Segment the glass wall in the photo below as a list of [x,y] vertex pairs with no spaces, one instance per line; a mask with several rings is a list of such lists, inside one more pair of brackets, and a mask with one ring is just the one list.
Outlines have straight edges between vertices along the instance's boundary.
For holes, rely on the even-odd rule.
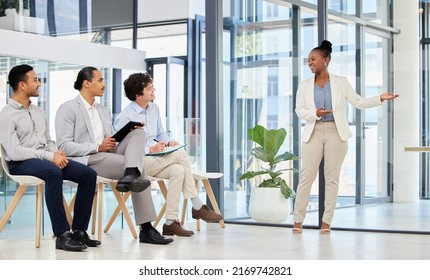
[[[17,6],[16,18],[29,17],[33,20],[40,18],[56,23],[53,25],[46,25],[44,31],[34,32],[24,28],[13,30],[29,33],[35,33],[75,40],[90,41],[94,43],[100,43],[122,48],[133,49],[133,31],[131,27],[131,19],[127,22],[119,23],[114,19],[118,16],[104,18],[107,22],[97,22],[95,16],[99,11],[94,11],[90,8],[98,1],[77,0],[68,2],[61,6],[62,1],[37,1],[31,5],[38,11],[21,15]],[[78,71],[84,66],[37,60],[31,60],[6,56],[0,58],[1,63],[0,76],[0,92],[3,97],[0,100],[0,110],[5,105],[10,89],[6,82],[8,71],[16,64],[27,63],[34,66],[43,84],[40,90],[41,94],[34,102],[46,110],[53,140],[56,136],[54,127],[55,115],[60,104],[77,96],[78,92],[72,88]],[[169,119],[167,115],[163,114],[167,130],[171,131],[173,137],[179,141],[188,144],[187,148],[193,167],[204,170],[203,156],[204,148],[202,132],[204,128],[200,118],[193,115],[185,117],[185,106],[176,106],[184,104],[188,97],[184,91],[186,82],[184,69],[172,68],[171,79],[168,86],[161,74],[153,78],[157,89],[157,104],[166,111],[166,104],[170,101],[172,109],[178,113]],[[141,24],[137,31],[137,49],[145,51],[147,59],[158,58],[187,57],[189,45],[188,22],[185,18],[175,23],[161,23],[157,26]],[[112,110],[114,100],[119,99],[120,109],[128,105],[129,100],[123,96],[122,83],[132,73],[137,71],[130,69],[120,69],[120,75],[111,68],[102,70],[105,78],[106,88],[103,99],[97,100]],[[23,206],[18,206],[17,211],[7,228],[12,230],[18,227],[33,229],[35,223],[33,215],[26,215],[31,211],[34,199],[34,193],[31,187],[24,199]],[[0,216],[4,212],[16,189],[16,184],[3,176],[0,188]],[[112,194],[108,187],[104,197],[103,216],[103,224],[108,220],[116,205]],[[154,187],[153,196],[156,211],[159,211],[164,203],[164,199],[159,189]],[[65,199],[70,200],[76,190],[74,186],[64,185]],[[122,227],[122,218],[118,217],[113,227]],[[49,219],[44,219],[44,228],[50,232]],[[126,6],[133,1],[103,1],[107,2],[118,2]],[[128,206],[131,216],[134,211],[129,200]],[[85,28],[81,28],[83,17],[87,23]],[[171,88],[172,93],[168,96],[166,86]],[[196,104],[196,111],[201,112],[200,104]],[[127,14],[132,16],[132,10],[128,9]],[[198,101],[203,102],[204,99],[199,96]],[[205,194],[201,193],[202,199],[205,200]],[[0,28],[5,28],[1,23],[0,14]],[[200,87],[204,87],[204,81],[202,81]],[[68,10],[69,4],[74,6]],[[200,29],[200,37],[204,33]],[[114,82],[113,77],[120,80]],[[54,14],[54,19],[48,16]],[[204,70],[199,73],[204,76]],[[200,95],[197,89],[194,93]],[[119,91],[115,84],[119,84]],[[48,217],[45,209],[45,217]],[[121,14],[122,10],[117,11]]]
[[[332,58],[329,67],[330,73],[345,76],[351,85],[355,87],[357,91],[361,91],[357,87],[357,81],[360,77],[359,69],[356,69],[356,51],[357,47],[356,36],[357,29],[355,24],[340,22],[333,20],[328,21],[327,36],[333,44],[333,49]],[[343,163],[342,169],[339,181],[339,186],[337,207],[346,206],[355,204],[355,200],[357,192],[356,187],[357,178],[356,167],[358,161],[356,148],[357,146],[357,121],[355,109],[348,103],[347,112],[347,116],[353,136],[348,141],[348,151]]]
[[341,13],[355,15],[356,11],[356,0],[328,0],[327,3],[328,9],[331,10],[336,11]]
[[47,1],[43,0],[0,0],[0,29],[4,29],[28,33],[32,33],[49,36],[60,37],[69,39],[86,41],[96,43],[101,43],[106,31],[121,26],[131,26],[133,20],[132,15],[133,0],[118,1],[112,0],[70,0],[66,1],[54,0]]
[[[255,165],[250,153],[253,144],[247,139],[247,130],[257,124],[272,128],[286,128],[287,140],[280,152],[300,150],[299,143],[303,123],[296,120],[294,99],[297,86],[296,80],[304,80],[312,76],[307,64],[308,51],[319,44],[321,27],[318,23],[319,8],[316,0],[302,1],[273,1],[269,0],[247,1],[223,0],[222,64],[223,80],[220,106],[223,131],[220,150],[224,192],[220,200],[224,200],[224,217],[230,221],[255,223],[249,217],[248,206],[251,187],[258,182],[252,180],[240,181],[239,176]],[[390,174],[392,131],[391,127],[392,107],[384,106],[360,111],[348,106],[347,115],[353,136],[349,141],[349,148],[341,173],[338,206],[334,226],[343,228],[380,229],[390,230],[402,228],[395,220],[399,217],[413,221],[414,225],[410,230],[423,230],[427,225],[404,204],[390,204],[392,179]],[[392,88],[392,82],[389,78],[391,67],[392,34],[385,28],[391,22],[388,1],[327,0],[327,37],[333,44],[332,61],[329,68],[332,73],[346,76],[351,85],[363,96],[368,97],[379,94]],[[14,1],[18,4],[7,11],[0,0],[0,28],[105,44],[123,48],[133,48],[133,36],[130,1],[75,0],[71,1]],[[205,79],[206,55],[205,42],[206,32],[203,19],[195,30],[199,35],[190,40],[190,24],[184,20],[153,25],[140,24],[137,30],[137,49],[146,51],[147,59],[178,57],[194,57],[192,61],[186,61],[185,65],[194,65],[191,91],[185,91],[184,102],[184,121],[175,119],[175,127],[167,127],[170,119],[166,118],[166,128],[176,134],[190,134],[193,138],[179,138],[178,140],[194,144],[190,153],[196,168],[206,168],[200,160],[205,154],[205,137],[212,134],[206,132],[206,112]],[[5,57],[0,57],[0,108],[6,104],[6,95],[11,91],[6,84],[8,70],[14,65],[27,62],[35,66],[44,83],[41,96],[36,102],[47,111],[54,138],[53,121],[58,104],[77,95],[72,85],[80,65]],[[320,181],[318,177],[313,184],[306,225],[318,226]],[[113,69],[102,69],[108,86],[104,98],[99,101],[111,108],[114,96]],[[156,75],[157,100],[160,106],[167,108],[168,99],[166,77]],[[15,187],[9,182],[0,187],[0,210],[4,209]],[[99,15],[100,12],[113,10],[102,5],[115,5],[120,2],[117,15]],[[297,186],[297,178],[287,172],[283,177],[290,186]],[[427,123],[425,109],[428,96],[423,83],[423,123]],[[119,85],[135,70],[121,69]],[[427,38],[428,17],[422,17],[423,39]],[[154,201],[158,210],[164,201],[155,190]],[[423,197],[429,197],[428,180],[422,183]],[[121,109],[129,103],[121,91],[120,105]],[[424,71],[428,64],[428,56],[424,51],[422,57]],[[20,19],[20,25],[9,26],[11,17]],[[412,209],[428,209],[421,202]],[[422,137],[425,141],[429,138],[424,127]],[[384,216],[384,224],[373,218]],[[423,167],[423,173],[428,177],[428,168]],[[423,40],[423,49],[427,48],[428,41]],[[289,163],[281,168],[290,168],[293,164]],[[283,224],[291,224],[291,217]],[[363,18],[369,24],[363,27]],[[114,201],[105,196],[106,201]]]
[[[294,146],[294,139],[300,139],[303,121],[294,126],[295,77],[304,80],[313,76],[307,65],[308,52],[319,44],[321,28],[318,24],[318,13],[324,12],[312,1],[303,1],[303,7],[292,6],[288,1],[239,1],[223,0],[223,7],[223,92],[220,96],[223,110],[223,161],[220,165],[224,173],[224,206],[225,216],[229,221],[237,223],[254,223],[248,212],[251,187],[259,183],[254,180],[239,181],[240,175],[256,167],[250,153],[253,146],[247,136],[247,130],[257,124],[270,128],[284,128],[288,131],[287,142],[281,151],[298,150],[300,155],[300,148]],[[346,109],[347,117],[353,136],[348,142],[348,151],[341,171],[337,207],[333,227],[353,229],[400,231],[404,229],[400,217],[408,219],[409,231],[426,231],[427,223],[423,223],[422,209],[428,209],[428,205],[422,202],[408,204],[392,203],[392,175],[393,104],[385,101],[383,106],[362,110],[355,109],[350,104]],[[330,73],[344,76],[362,97],[370,97],[391,91],[393,86],[391,78],[393,31],[387,23],[391,22],[388,1],[334,1],[328,1],[326,37],[333,45],[332,58],[329,69]],[[325,186],[319,175],[312,186],[305,226],[314,227],[318,225],[323,206],[319,204],[320,190]],[[297,180],[288,172],[283,175],[290,186],[297,186]],[[292,223],[292,215],[282,223],[286,226]],[[362,17],[370,24],[363,25]],[[383,216],[383,222],[377,217]],[[296,66],[295,59],[299,61]]]
[[[291,19],[291,8],[266,1],[255,1],[256,5],[245,7],[236,7],[233,1],[224,1],[225,8],[224,19],[230,23],[224,32],[223,40],[224,50],[223,60],[224,64],[223,73],[226,82],[224,88],[223,113],[225,117],[223,145],[225,153],[223,165],[224,169],[225,179],[224,209],[226,218],[239,219],[248,218],[248,204],[251,187],[258,182],[254,180],[239,181],[239,177],[250,168],[255,167],[257,163],[253,161],[250,152],[252,144],[247,138],[247,130],[257,124],[261,124],[269,129],[276,129],[283,126],[287,131],[287,140],[281,150],[284,152],[292,149],[293,124],[292,83],[293,71]],[[292,174],[287,174],[285,180],[292,186]],[[278,168],[291,168],[291,162]]]
[[[362,127],[362,139],[364,139],[364,156],[363,161],[365,166],[364,173],[365,195],[365,199],[376,198],[383,198],[390,195],[387,185],[391,182],[388,175],[389,151],[389,118],[386,108],[382,107],[377,107],[362,111],[363,120]],[[366,32],[364,38],[365,54],[365,58],[363,62],[365,75],[363,81],[364,88],[363,92],[365,97],[375,96],[380,93],[389,91],[387,77],[383,75],[388,72],[388,56],[383,52],[388,48],[388,39]]]

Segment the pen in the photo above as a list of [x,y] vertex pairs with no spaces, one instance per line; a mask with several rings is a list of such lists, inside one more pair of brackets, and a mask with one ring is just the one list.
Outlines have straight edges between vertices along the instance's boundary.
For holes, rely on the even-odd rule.
[[[158,143],[159,141],[158,140],[154,138],[153,140]],[[168,147],[168,143],[164,145],[166,146],[167,147]]]

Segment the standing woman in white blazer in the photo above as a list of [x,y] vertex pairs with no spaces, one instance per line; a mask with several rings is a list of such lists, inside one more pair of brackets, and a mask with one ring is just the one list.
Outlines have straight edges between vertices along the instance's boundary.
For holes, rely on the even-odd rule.
[[395,99],[399,95],[391,93],[384,93],[378,96],[367,98],[363,98],[355,92],[345,77],[334,75],[328,72],[328,67],[331,59],[332,45],[329,41],[324,40],[321,45],[315,48],[309,53],[308,64],[314,76],[300,83],[297,91],[296,112],[299,118],[305,119],[306,123],[303,132],[301,153],[302,165],[295,203],[293,234],[300,234],[302,230],[302,224],[304,220],[309,199],[311,187],[316,177],[321,160],[324,156],[325,196],[324,212],[320,234],[330,234],[330,225],[333,218],[337,198],[340,172],[342,164],[347,152],[347,139],[352,136],[345,112],[347,102],[359,109],[373,107],[381,105],[383,101]]

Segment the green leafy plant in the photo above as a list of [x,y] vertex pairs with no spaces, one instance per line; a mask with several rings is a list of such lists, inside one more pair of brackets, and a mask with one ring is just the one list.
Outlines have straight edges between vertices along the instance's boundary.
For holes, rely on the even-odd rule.
[[258,145],[251,149],[251,155],[263,162],[267,163],[269,167],[258,171],[249,171],[241,175],[239,179],[241,180],[254,178],[256,176],[270,175],[265,177],[258,187],[267,188],[280,188],[283,195],[286,199],[296,196],[294,190],[288,186],[287,182],[281,177],[284,171],[288,171],[297,172],[298,170],[294,168],[280,169],[276,171],[276,165],[282,162],[292,160],[298,160],[299,158],[295,155],[288,152],[278,155],[278,153],[285,140],[287,133],[284,128],[268,130],[260,125],[256,125],[254,128],[248,129],[248,138]]

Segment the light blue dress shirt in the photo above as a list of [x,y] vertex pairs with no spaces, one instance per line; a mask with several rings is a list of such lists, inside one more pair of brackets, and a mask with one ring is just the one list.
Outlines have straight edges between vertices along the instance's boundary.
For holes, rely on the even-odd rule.
[[154,138],[158,141],[168,142],[171,141],[162,124],[159,108],[155,103],[151,102],[148,105],[146,109],[144,109],[138,104],[134,100],[125,108],[119,113],[114,122],[114,128],[117,132],[120,129],[130,121],[144,122],[144,128],[147,139],[145,145],[145,153],[148,154],[150,146],[154,145]]
[[[328,80],[323,88],[322,88],[315,84],[314,87],[314,98],[315,106],[317,109],[322,107],[326,110],[332,110],[332,96],[330,84],[330,80]],[[322,121],[334,121],[334,118],[332,113],[326,115],[321,118]]]

